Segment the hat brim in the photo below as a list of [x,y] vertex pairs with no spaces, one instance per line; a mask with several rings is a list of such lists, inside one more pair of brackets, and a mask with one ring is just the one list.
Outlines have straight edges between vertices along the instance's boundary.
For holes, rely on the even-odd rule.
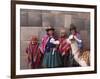
[[51,30],[54,31],[56,29],[52,28],[49,28],[51,29],[46,29],[47,32]]

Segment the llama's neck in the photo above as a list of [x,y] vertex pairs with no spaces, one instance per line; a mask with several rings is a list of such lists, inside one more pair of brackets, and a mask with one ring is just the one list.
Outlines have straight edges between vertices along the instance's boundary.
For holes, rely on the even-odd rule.
[[79,57],[80,52],[77,50],[79,50],[78,45],[79,44],[75,41],[74,41],[72,42],[71,43],[72,54],[74,55],[75,62],[76,60],[77,64],[78,62],[80,66],[87,66],[87,63],[84,61],[82,61],[84,60]]
[[77,52],[79,48],[78,47],[78,45],[76,41],[75,42],[74,40],[71,44],[72,54],[78,53]]

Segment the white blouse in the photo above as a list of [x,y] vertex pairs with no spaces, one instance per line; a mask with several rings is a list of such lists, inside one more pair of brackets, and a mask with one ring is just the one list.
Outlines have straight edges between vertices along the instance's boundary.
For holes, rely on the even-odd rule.
[[61,43],[59,41],[54,39],[55,38],[51,38],[50,41],[50,43],[55,44],[59,45],[57,44]]

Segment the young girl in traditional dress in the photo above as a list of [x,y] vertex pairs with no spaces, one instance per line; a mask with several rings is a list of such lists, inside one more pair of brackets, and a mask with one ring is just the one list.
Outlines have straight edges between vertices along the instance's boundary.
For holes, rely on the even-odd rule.
[[50,27],[49,26],[46,30],[48,38],[46,41],[44,53],[44,56],[42,66],[45,68],[50,68],[61,67],[62,65],[61,57],[58,51],[57,50],[57,45],[59,45],[59,41],[56,41],[54,37],[54,28]]
[[26,52],[28,56],[28,63],[31,64],[31,68],[33,69],[36,68],[40,68],[41,64],[41,53],[39,47],[38,38],[35,36],[33,36],[26,50]]
[[59,48],[59,52],[60,52],[62,56],[63,66],[65,67],[69,67],[70,65],[69,57],[70,53],[70,44],[66,41],[67,37],[66,30],[64,28],[60,30],[60,35],[59,42],[60,40]]

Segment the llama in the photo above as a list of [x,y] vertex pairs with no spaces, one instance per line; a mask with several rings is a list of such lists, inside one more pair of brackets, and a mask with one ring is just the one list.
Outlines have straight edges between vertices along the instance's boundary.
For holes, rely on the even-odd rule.
[[76,40],[75,39],[71,39],[70,42],[71,47],[72,51],[72,53],[76,62],[81,66],[84,67],[89,66],[89,65],[90,59],[89,61],[90,57],[90,51],[86,50],[88,51],[82,51],[82,53],[78,47],[78,44]]

